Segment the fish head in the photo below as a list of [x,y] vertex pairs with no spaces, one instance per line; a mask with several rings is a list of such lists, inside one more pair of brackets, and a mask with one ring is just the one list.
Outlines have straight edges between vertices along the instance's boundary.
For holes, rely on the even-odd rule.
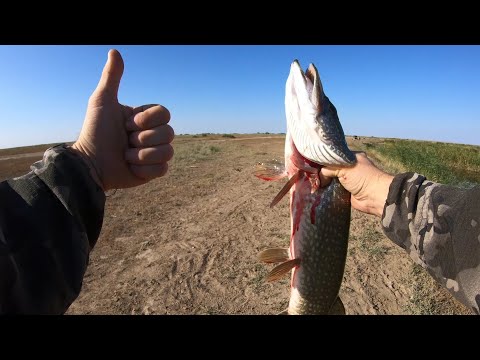
[[342,127],[340,123],[336,109],[324,92],[318,71],[314,64],[310,64],[305,73],[296,59],[291,65],[289,76],[286,83],[285,105],[287,122],[287,143],[290,139],[294,143],[286,146],[292,146],[291,153],[298,153],[306,159],[316,164],[323,165],[352,166],[357,162],[354,154],[348,147]]

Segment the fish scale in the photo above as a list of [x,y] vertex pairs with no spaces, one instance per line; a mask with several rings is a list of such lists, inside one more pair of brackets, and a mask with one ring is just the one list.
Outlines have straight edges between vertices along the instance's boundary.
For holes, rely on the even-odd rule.
[[257,177],[269,181],[288,177],[289,180],[272,202],[271,206],[277,204],[286,194],[290,192],[290,210],[291,228],[290,247],[286,249],[266,249],[259,254],[259,260],[268,263],[280,263],[267,276],[268,281],[277,280],[291,272],[291,292],[287,314],[344,314],[345,310],[338,296],[343,277],[347,253],[351,212],[350,195],[335,177],[326,187],[320,184],[319,174],[321,167],[326,165],[351,166],[356,162],[355,155],[349,150],[335,107],[324,94],[317,68],[312,63],[305,74],[296,60],[292,63],[286,86],[285,104],[287,119],[287,130],[285,144],[285,166],[282,171],[278,163],[259,164],[255,173]]

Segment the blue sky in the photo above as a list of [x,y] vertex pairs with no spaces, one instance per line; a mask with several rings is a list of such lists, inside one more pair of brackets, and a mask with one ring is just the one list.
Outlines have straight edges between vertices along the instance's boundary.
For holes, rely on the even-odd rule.
[[107,46],[0,46],[0,148],[76,140],[81,128],[88,98],[96,86],[110,48],[116,48],[121,52],[125,62],[125,70],[119,93],[120,102],[130,105],[161,103],[172,112],[171,124],[177,134],[210,132],[225,133],[285,132],[284,92],[291,61],[297,58],[305,69],[311,61],[317,66],[327,95],[337,108],[345,134],[444,141],[480,145],[480,46],[265,46],[261,45],[253,46],[125,46],[112,44]]

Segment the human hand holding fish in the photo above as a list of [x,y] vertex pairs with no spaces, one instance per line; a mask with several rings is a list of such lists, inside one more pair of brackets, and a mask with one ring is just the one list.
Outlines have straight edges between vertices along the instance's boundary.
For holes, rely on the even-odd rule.
[[394,176],[384,172],[377,168],[364,152],[356,152],[357,163],[352,167],[327,166],[322,168],[320,176],[322,186],[328,186],[333,177],[337,177],[344,188],[351,193],[351,203],[352,207],[360,211],[380,217],[382,216],[390,185]]

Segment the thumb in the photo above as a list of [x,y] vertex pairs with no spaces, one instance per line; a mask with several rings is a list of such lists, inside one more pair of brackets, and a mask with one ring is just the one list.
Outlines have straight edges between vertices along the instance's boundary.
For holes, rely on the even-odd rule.
[[342,168],[338,167],[322,167],[321,170],[321,175],[325,176],[326,177],[341,177],[343,173],[342,170]]
[[124,63],[121,55],[116,49],[111,49],[108,53],[108,58],[103,70],[101,77],[96,90],[102,93],[107,93],[117,99],[120,82],[122,77],[124,69]]

